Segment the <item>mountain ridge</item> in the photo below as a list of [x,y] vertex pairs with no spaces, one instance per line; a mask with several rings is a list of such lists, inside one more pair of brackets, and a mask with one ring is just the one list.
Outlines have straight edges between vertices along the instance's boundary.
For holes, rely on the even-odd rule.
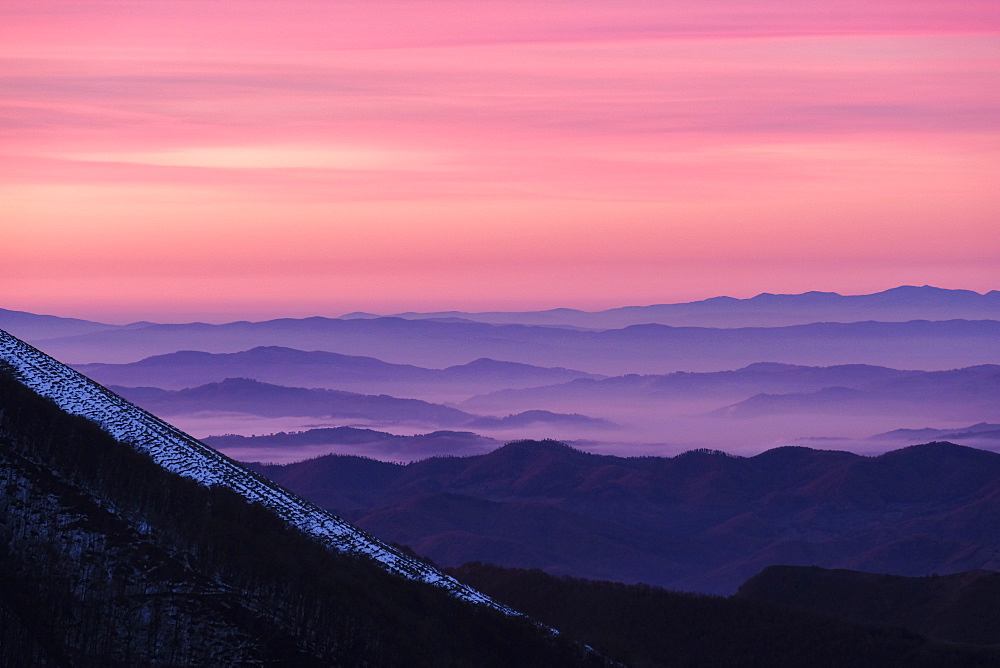
[[[901,286],[874,293],[859,295],[845,295],[835,292],[808,291],[803,293],[789,294],[763,292],[747,299],[719,296],[696,301],[619,307],[597,311],[561,308],[521,312],[409,312],[392,314],[392,317],[431,319],[455,317],[481,322],[562,325],[602,329],[654,322],[662,324],[713,326],[774,326],[806,323],[802,319],[850,321],[891,319],[895,321],[925,318],[930,308],[933,321],[972,316],[975,320],[985,312],[992,319],[1000,318],[1000,291],[994,290],[984,293],[959,289],[948,289],[925,286]],[[372,314],[346,314],[340,318],[363,317],[380,317]],[[796,314],[792,309],[805,310],[805,314]]]
[[[673,457],[623,457],[589,454],[555,442],[512,442],[486,455],[425,459],[404,466],[329,456],[282,466],[252,465],[255,470],[294,487],[296,477],[312,481],[301,493],[322,495],[323,503],[358,523],[449,566],[477,560],[515,567],[539,567],[554,574],[648,584],[713,593],[727,593],[768,564],[783,563],[866,570],[891,569],[905,575],[999,567],[1000,454],[952,444],[921,444],[874,457],[786,445],[748,458],[697,450]],[[308,473],[314,466],[333,472],[342,464],[354,471],[353,478],[336,477],[337,485],[323,484],[323,475]]]

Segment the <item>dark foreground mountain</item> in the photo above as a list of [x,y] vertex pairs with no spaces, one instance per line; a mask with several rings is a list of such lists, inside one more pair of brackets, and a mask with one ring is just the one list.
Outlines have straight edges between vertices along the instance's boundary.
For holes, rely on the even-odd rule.
[[[536,569],[513,569],[471,562],[447,571],[462,581],[563,630],[567,635],[585,639],[594,647],[633,666],[732,666],[790,667],[895,666],[1000,666],[1000,650],[985,643],[959,645],[933,641],[902,623],[869,624],[837,618],[831,609],[804,611],[743,596],[726,598],[676,592],[654,587],[553,576]],[[950,607],[975,627],[981,625],[976,618],[982,606],[962,603]],[[874,599],[883,593],[875,588],[866,599]],[[987,614],[995,621],[996,605]]]
[[516,613],[259,478],[0,331],[0,639],[0,665],[348,665],[598,665],[601,660]]
[[774,603],[802,610],[807,610],[861,623],[904,628],[937,639],[959,643],[1000,646],[1000,571],[976,571],[916,578],[843,570],[831,570],[807,567],[771,566],[744,583],[738,594],[741,598]]
[[928,443],[869,458],[845,452],[783,447],[747,458],[699,450],[671,458],[626,458],[588,454],[555,442],[515,442],[488,454],[474,457],[429,459],[404,466],[349,457],[325,457],[283,466],[254,465],[255,469],[389,540],[408,545],[445,566],[481,561],[596,579],[646,583],[680,589],[727,595],[764,567],[777,563],[845,568],[914,576],[1000,567],[1000,455],[948,443]]

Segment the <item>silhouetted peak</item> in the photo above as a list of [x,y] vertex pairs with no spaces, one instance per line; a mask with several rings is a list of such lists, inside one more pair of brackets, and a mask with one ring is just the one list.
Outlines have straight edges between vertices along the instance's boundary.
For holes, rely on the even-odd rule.
[[483,357],[461,365],[457,365],[448,368],[455,369],[478,369],[483,370],[517,368],[537,368],[527,364],[497,360],[490,358]]
[[884,301],[904,305],[925,305],[942,303],[969,302],[980,303],[985,296],[975,291],[960,289],[950,289],[940,288],[928,285],[921,286],[900,286],[867,296],[878,301]]
[[815,449],[804,446],[790,446],[781,446],[769,449],[752,457],[753,460],[786,458],[808,456],[819,452]]
[[203,387],[216,386],[227,387],[231,388],[238,387],[263,387],[272,386],[272,385],[255,379],[244,377],[230,377],[224,379],[221,381],[204,385]]
[[202,363],[212,358],[213,354],[208,352],[191,350],[182,350],[177,352],[151,356],[141,359],[140,363],[148,365],[187,363],[189,364]]
[[738,455],[734,455],[717,449],[703,448],[698,448],[686,451],[676,456],[675,459],[711,458],[738,459],[742,459]]
[[507,459],[512,457],[521,458],[532,458],[546,455],[567,456],[575,454],[585,454],[561,442],[549,439],[543,440],[523,440],[513,441],[484,456],[489,459]]
[[243,353],[233,353],[239,355],[255,355],[260,356],[281,355],[294,354],[292,355],[303,354],[309,354],[304,351],[298,349],[282,346],[271,345],[269,346],[258,346],[242,352]]
[[753,462],[771,467],[780,467],[784,465],[800,465],[807,461],[828,461],[846,459],[861,459],[860,455],[844,451],[817,449],[798,445],[794,446],[782,446],[770,449],[749,458]]
[[902,460],[921,461],[925,462],[930,460],[939,461],[950,459],[975,459],[1000,464],[1000,454],[984,450],[961,445],[946,441],[934,441],[926,443],[906,447],[888,452],[878,457],[879,460]]
[[794,364],[774,362],[756,362],[741,368],[740,370],[751,371],[769,371],[786,370],[810,368],[806,366]]
[[818,303],[832,302],[843,298],[839,293],[833,292],[810,291],[799,294],[769,293],[767,292],[761,293],[747,300],[747,302],[762,303],[773,303],[791,301]]

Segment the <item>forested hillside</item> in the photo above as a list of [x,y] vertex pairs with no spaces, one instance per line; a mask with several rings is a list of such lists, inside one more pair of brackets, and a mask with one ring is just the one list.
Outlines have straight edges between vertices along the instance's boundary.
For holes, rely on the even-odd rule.
[[334,554],[265,509],[220,486],[210,488],[168,472],[86,420],[69,416],[20,384],[5,369],[0,374],[0,634],[0,666],[55,665],[94,666],[123,665],[427,665],[600,665],[602,660],[528,620],[459,601],[442,590],[392,576],[364,558]]

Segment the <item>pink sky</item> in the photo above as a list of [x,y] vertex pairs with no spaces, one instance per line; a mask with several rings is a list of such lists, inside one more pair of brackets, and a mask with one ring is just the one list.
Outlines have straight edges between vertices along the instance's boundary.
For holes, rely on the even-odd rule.
[[260,318],[368,311],[596,308],[817,289],[860,294],[909,283],[987,291],[1000,288],[1000,8],[996,0],[846,2],[780,1],[429,1],[215,0],[52,2],[5,0],[0,6],[0,225],[0,307],[113,321]]

